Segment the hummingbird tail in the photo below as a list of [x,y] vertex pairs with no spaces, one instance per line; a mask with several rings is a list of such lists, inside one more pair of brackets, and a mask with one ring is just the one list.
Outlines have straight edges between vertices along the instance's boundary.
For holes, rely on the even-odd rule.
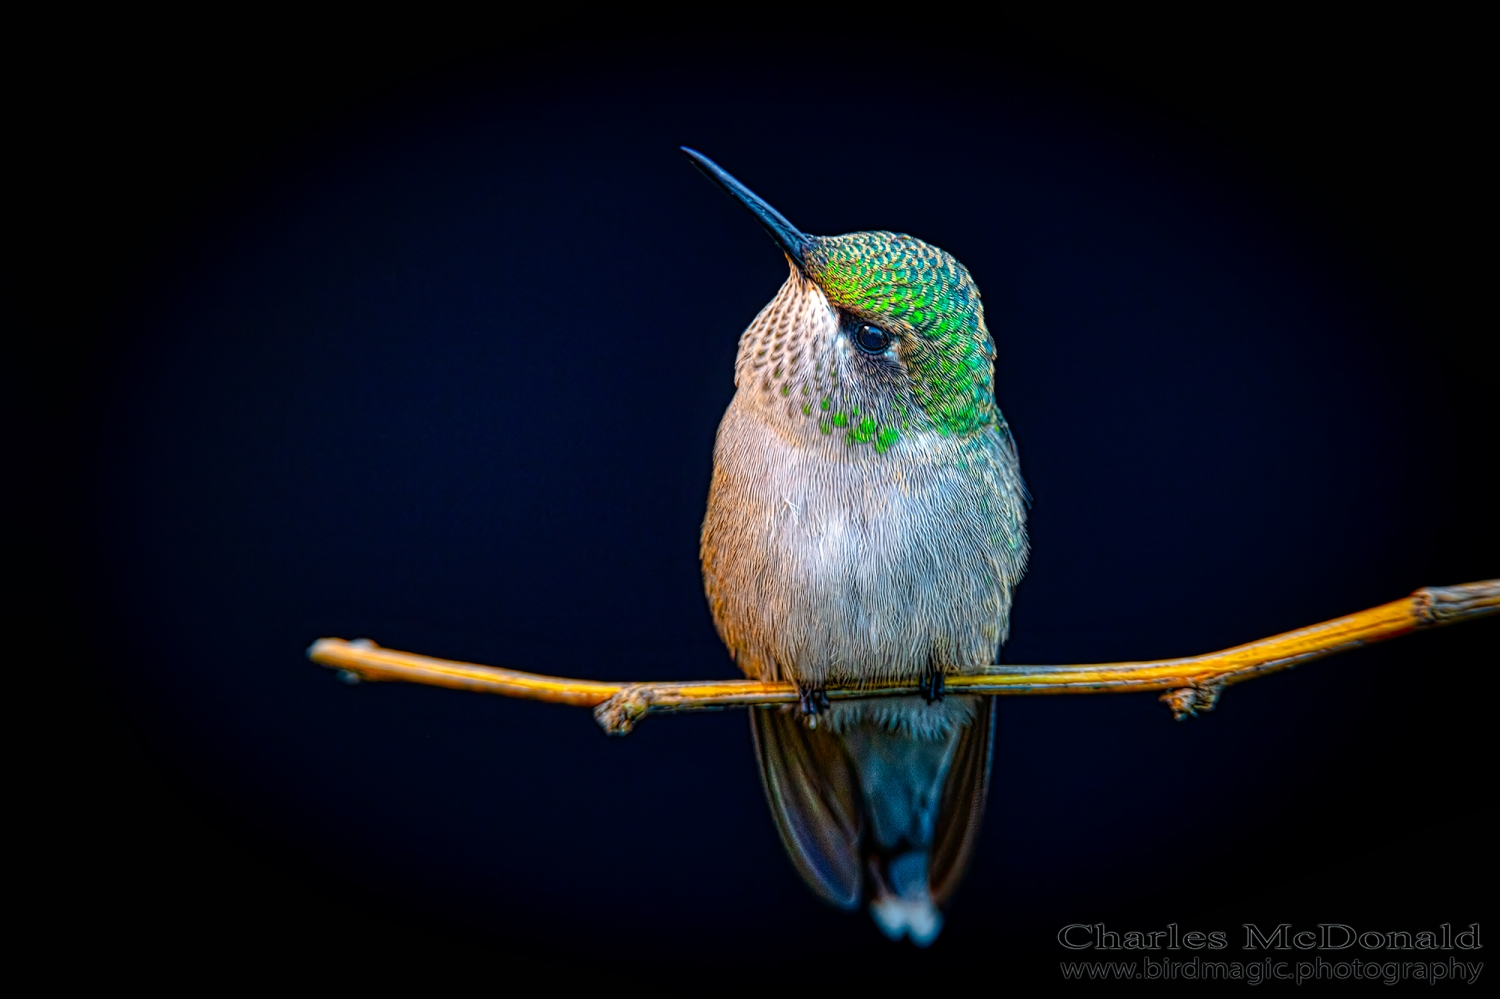
[[866,723],[841,732],[809,727],[797,713],[774,709],[751,709],[751,723],[764,789],[786,850],[806,883],[824,900],[846,910],[867,902],[878,926],[893,939],[908,937],[920,947],[932,942],[943,924],[937,908],[950,898],[969,864],[983,814],[991,762],[994,710],[989,698],[983,698],[971,720],[947,734],[928,739]]

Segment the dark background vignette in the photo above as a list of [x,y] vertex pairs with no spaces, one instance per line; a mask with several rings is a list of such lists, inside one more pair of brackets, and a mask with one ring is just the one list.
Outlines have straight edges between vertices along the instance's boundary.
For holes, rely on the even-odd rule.
[[[1477,527],[1494,446],[1481,421],[1495,369],[1465,348],[1481,324],[1471,232],[1482,220],[1473,90],[1451,25],[1252,33],[1233,46],[1204,24],[1193,47],[1151,43],[1152,27],[1029,24],[890,56],[893,39],[812,28],[800,42],[559,25],[459,35],[428,27],[340,49],[279,41],[197,52],[56,31],[21,82],[23,170],[7,296],[22,339],[10,377],[20,573],[12,760],[24,844],[15,866],[31,989],[342,990],[372,981],[468,986],[587,941],[570,974],[667,950],[688,969],[719,970],[753,952],[770,974],[828,979],[983,968],[1003,980],[1055,981],[1059,924],[1235,928],[1242,920],[1408,924],[1479,919],[1489,816],[1477,779],[1494,623],[1413,638],[1230,691],[1220,712],[1180,727],[1149,697],[1004,701],[989,819],[974,869],[930,955],[885,945],[865,920],[824,911],[796,881],[763,808],[740,717],[655,719],[626,741],[604,741],[584,712],[398,686],[345,689],[296,654],[316,634],[367,634],[391,646],[596,677],[728,675],[698,590],[695,544],[714,426],[728,396],[735,336],[782,279],[774,249],[674,152],[683,141],[714,155],[810,232],[906,228],[953,251],[977,273],[1000,350],[998,390],[1036,497],[1034,569],[1020,590],[1008,662],[1124,658],[1205,650],[1394,598],[1416,586],[1495,575],[1495,530]],[[1044,336],[1112,329],[1135,316],[1141,339],[1061,344]],[[1420,668],[1451,670],[1462,691],[1412,686]],[[531,219],[525,240],[496,238],[499,217]],[[1225,320],[1222,341],[1192,335],[1203,312]],[[496,278],[548,293],[498,301]],[[517,466],[530,478],[495,495]],[[1005,182],[976,192],[982,169]]]

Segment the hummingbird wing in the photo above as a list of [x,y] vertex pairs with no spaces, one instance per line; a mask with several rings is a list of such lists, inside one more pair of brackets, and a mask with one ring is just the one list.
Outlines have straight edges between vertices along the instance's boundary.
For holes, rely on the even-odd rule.
[[855,909],[860,903],[862,868],[860,845],[864,821],[857,775],[840,738],[825,730],[809,728],[797,714],[772,708],[750,710],[751,725],[763,786],[785,848],[805,882],[824,900],[842,909]]
[[984,812],[991,766],[995,711],[994,698],[981,698],[984,703],[975,719],[961,734],[943,787],[930,857],[929,882],[932,897],[939,906],[945,904],[963,877],[973,852]]

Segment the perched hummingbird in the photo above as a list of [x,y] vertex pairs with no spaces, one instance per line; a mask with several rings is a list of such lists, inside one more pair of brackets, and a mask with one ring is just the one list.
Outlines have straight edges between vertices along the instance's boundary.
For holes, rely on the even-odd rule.
[[[1011,594],[1027,563],[1026,496],[1014,442],[993,396],[994,345],[985,324],[979,293],[966,268],[946,252],[911,236],[881,231],[822,237],[807,235],[708,158],[683,147],[698,167],[757,217],[790,261],[787,281],[741,335],[735,373],[736,393],[719,427],[701,549],[705,586],[717,630],[740,668],[753,679],[795,681],[801,694],[798,708],[752,709],[751,728],[764,790],[786,849],[801,876],[818,896],[845,910],[864,903],[887,936],[926,946],[942,928],[940,911],[966,870],[985,806],[994,722],[989,698],[942,694],[945,675],[977,672],[992,662],[1007,635]],[[825,687],[917,678],[923,696],[828,701]]]

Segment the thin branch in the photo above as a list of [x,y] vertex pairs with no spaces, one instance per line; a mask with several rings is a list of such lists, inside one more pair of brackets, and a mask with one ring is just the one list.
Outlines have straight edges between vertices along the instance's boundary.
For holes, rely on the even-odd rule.
[[[1333,654],[1420,630],[1500,612],[1500,579],[1454,586],[1424,588],[1403,599],[1311,626],[1206,655],[1159,661],[1053,666],[990,666],[979,672],[946,676],[945,687],[951,693],[994,695],[1078,694],[1159,691],[1178,721],[1213,709],[1223,687]],[[339,670],[346,681],[405,681],[594,708],[595,717],[607,734],[626,735],[645,714],[798,703],[798,690],[793,683],[746,680],[622,683],[567,679],[423,656],[380,648],[371,641],[322,638],[307,649],[310,660]],[[916,694],[920,690],[915,681],[827,689],[830,700]]]

